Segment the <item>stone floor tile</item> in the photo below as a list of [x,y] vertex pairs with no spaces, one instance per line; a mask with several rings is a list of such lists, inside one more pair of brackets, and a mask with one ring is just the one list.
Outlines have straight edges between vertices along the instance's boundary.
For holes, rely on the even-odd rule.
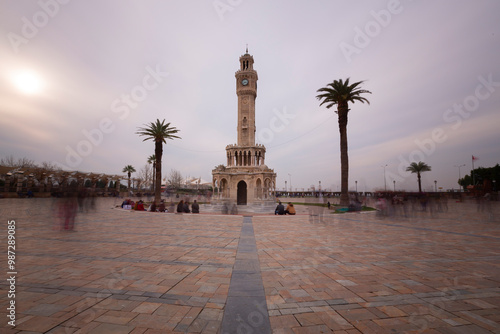
[[152,314],[153,312],[161,306],[161,304],[157,303],[143,302],[135,308],[134,307],[133,312],[140,313]]
[[350,322],[360,320],[373,319],[377,319],[378,317],[367,309],[359,308],[357,309],[349,309],[337,310],[338,313],[344,318]]
[[127,326],[132,326],[132,328],[138,327],[143,328],[149,328],[163,330],[173,330],[174,326],[168,322],[170,318],[167,316],[160,316],[152,314],[139,314],[129,322],[128,321]]
[[296,334],[309,334],[328,333],[334,333],[327,326],[323,325],[314,325],[316,326],[298,327],[292,328],[293,332]]
[[23,313],[28,314],[40,316],[49,317],[60,311],[65,309],[67,307],[66,305],[54,304],[47,304],[43,303],[45,304],[39,304],[32,308],[23,312]]
[[127,334],[132,332],[134,327],[115,324],[102,323],[93,329],[89,331],[89,334]]
[[296,327],[301,325],[293,315],[280,315],[278,316],[270,316],[270,321],[272,330],[287,328],[291,328]]
[[140,313],[127,312],[121,311],[116,311],[110,310],[112,311],[108,311],[96,319],[95,321],[99,322],[110,323],[114,324],[125,325],[128,323]]
[[55,327],[62,322],[58,319],[50,318],[51,317],[38,316],[34,316],[26,321],[22,323],[16,324],[16,329],[18,330],[38,332],[45,332]]

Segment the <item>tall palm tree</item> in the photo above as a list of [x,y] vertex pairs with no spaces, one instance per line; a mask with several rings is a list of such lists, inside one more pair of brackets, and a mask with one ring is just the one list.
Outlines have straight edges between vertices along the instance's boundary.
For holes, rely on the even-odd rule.
[[139,128],[136,134],[147,137],[143,141],[149,140],[153,140],[155,143],[155,154],[156,162],[155,170],[156,168],[155,183],[155,199],[156,203],[159,203],[161,198],[161,163],[163,151],[163,143],[167,144],[166,143],[166,139],[170,139],[172,140],[176,138],[180,139],[180,137],[174,135],[180,131],[174,127],[170,127],[170,123],[165,123],[165,120],[161,121],[157,118],[156,122],[151,122],[147,127]]
[[320,106],[325,104],[328,109],[337,104],[338,121],[340,134],[341,171],[341,190],[340,205],[345,206],[349,204],[348,189],[348,181],[349,167],[348,156],[347,133],[348,113],[350,109],[349,108],[348,103],[354,103],[357,101],[370,104],[369,100],[359,95],[367,93],[371,95],[371,92],[366,90],[361,89],[357,87],[365,81],[362,81],[351,84],[349,82],[350,78],[346,78],[345,83],[342,79],[336,80],[324,87],[317,90],[317,92],[322,94],[317,95],[316,98],[321,101]]
[[153,155],[149,156],[147,162],[148,164],[152,164],[153,166],[153,179],[152,186],[153,192],[155,188],[154,185],[155,179],[156,161],[156,157],[153,153]]
[[131,165],[128,165],[123,168],[122,172],[127,173],[128,177],[128,190],[130,190],[131,178],[131,173],[132,173],[136,172],[135,168]]
[[412,173],[416,173],[417,175],[419,190],[420,194],[422,192],[421,183],[421,174],[422,172],[431,171],[431,167],[426,164],[426,163],[419,161],[418,163],[414,162],[413,162],[407,167],[406,171],[408,171]]

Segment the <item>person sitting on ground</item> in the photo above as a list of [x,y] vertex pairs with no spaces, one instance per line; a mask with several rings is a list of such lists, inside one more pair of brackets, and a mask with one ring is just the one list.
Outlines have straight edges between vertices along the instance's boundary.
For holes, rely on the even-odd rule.
[[197,200],[194,200],[193,204],[192,205],[192,213],[199,213],[199,203],[198,205]]
[[184,203],[183,210],[184,213],[190,213],[189,204],[190,203],[186,200]]
[[184,200],[182,200],[178,203],[177,208],[177,213],[182,213],[184,210]]
[[130,203],[130,199],[125,199],[122,203],[121,207],[123,208],[127,205],[131,205]]
[[142,200],[139,200],[137,203],[135,210],[140,211],[145,211],[144,204]]
[[163,200],[162,199],[158,208],[158,211],[161,212],[165,212],[166,209],[165,204]]
[[290,202],[289,202],[285,211],[285,214],[294,215],[296,214],[296,211],[293,204]]
[[280,201],[275,210],[275,215],[284,215],[285,213],[285,209],[283,205]]
[[155,212],[156,212],[156,203],[154,200],[150,206],[148,211]]

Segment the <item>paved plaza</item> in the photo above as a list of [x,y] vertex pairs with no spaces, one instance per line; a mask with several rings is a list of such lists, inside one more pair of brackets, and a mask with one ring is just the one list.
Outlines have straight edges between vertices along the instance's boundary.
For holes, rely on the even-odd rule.
[[[137,212],[116,208],[121,199],[99,199],[94,209],[77,213],[75,231],[60,231],[58,223],[56,199],[0,199],[1,228],[0,289],[0,333],[225,333],[286,334],[323,333],[500,333],[500,212],[497,201],[490,209],[478,208],[474,202],[448,202],[448,212],[412,212],[408,215],[378,216],[377,212],[309,215],[304,207],[297,205],[297,216],[192,214]],[[8,268],[8,225],[15,220],[15,268]],[[16,327],[9,326],[9,314],[14,314]],[[15,312],[7,310],[14,300]]]

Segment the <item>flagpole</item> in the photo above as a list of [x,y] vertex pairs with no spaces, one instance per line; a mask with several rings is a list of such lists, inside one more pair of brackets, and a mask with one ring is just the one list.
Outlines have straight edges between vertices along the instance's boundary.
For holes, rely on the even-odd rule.
[[474,166],[474,157],[472,154],[472,174],[473,184],[475,187],[475,181]]

